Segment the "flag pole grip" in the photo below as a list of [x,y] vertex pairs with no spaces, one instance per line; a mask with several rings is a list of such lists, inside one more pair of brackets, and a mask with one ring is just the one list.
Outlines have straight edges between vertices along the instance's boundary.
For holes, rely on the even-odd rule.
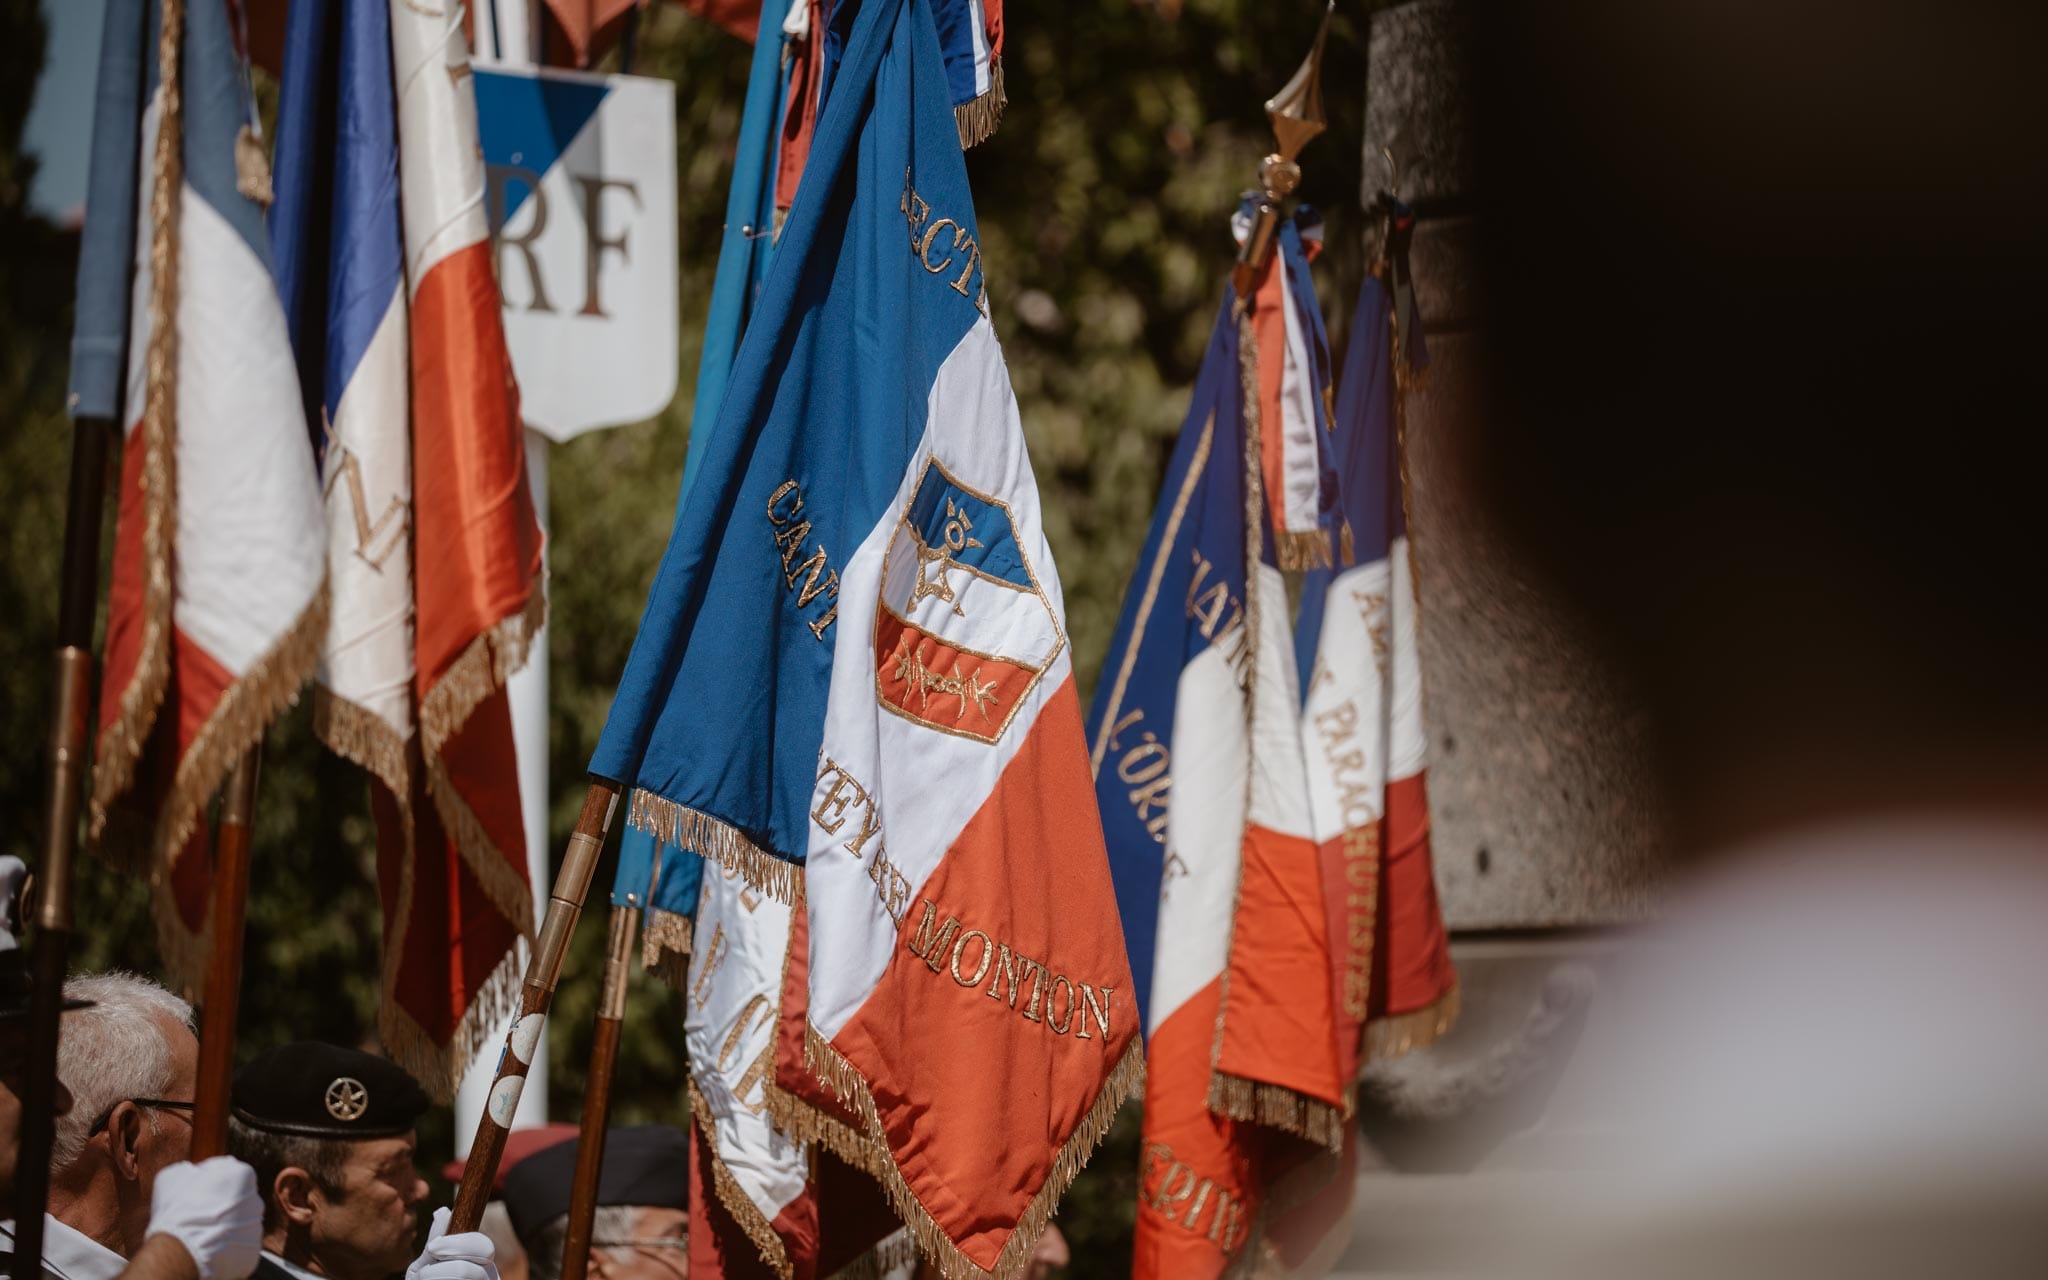
[[204,982],[194,1125],[189,1158],[195,1162],[227,1153],[227,1128],[243,957],[243,942],[256,789],[261,747],[260,741],[239,758],[225,779],[215,853],[210,952]]
[[640,913],[639,905],[618,905],[611,909],[603,982],[586,1084],[560,1280],[586,1280],[609,1119],[611,1088],[622,1029],[626,993]]
[[609,780],[593,779],[556,876],[542,926],[527,968],[519,1012],[513,1022],[479,1120],[448,1228],[451,1233],[476,1231],[491,1192],[529,1066],[540,1039],[568,944],[587,894],[622,788]]

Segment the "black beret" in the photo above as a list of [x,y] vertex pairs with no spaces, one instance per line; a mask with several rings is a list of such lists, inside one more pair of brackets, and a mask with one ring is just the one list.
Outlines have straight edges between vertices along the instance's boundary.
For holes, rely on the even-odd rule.
[[[597,1200],[599,1206],[689,1207],[688,1140],[682,1132],[669,1126],[650,1125],[614,1128],[607,1132]],[[580,1138],[546,1148],[524,1159],[505,1177],[503,1199],[516,1234],[525,1242],[540,1228],[568,1212]]]
[[238,1071],[230,1093],[234,1118],[255,1129],[292,1135],[344,1140],[391,1137],[409,1132],[432,1101],[410,1074],[381,1056],[319,1042],[296,1042],[262,1053]]

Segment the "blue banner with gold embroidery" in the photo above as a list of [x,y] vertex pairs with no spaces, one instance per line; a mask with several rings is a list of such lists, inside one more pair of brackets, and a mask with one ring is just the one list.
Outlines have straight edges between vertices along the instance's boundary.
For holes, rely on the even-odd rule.
[[630,821],[666,842],[708,855],[787,902],[801,897],[809,952],[805,1054],[833,1081],[872,1153],[867,1163],[922,1246],[950,1274],[1020,1269],[1065,1187],[1142,1073],[1135,1008],[1088,771],[1059,587],[1006,367],[988,315],[982,251],[931,0],[866,0],[857,8],[793,206],[663,561],[591,771],[631,789]]

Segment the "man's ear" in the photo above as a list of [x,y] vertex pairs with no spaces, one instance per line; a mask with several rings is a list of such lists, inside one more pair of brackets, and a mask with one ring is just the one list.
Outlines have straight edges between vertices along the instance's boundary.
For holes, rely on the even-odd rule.
[[140,1164],[138,1150],[144,1131],[145,1119],[141,1108],[131,1101],[122,1101],[109,1114],[106,1128],[110,1153],[119,1176],[132,1181],[140,1178]]
[[273,1185],[273,1193],[280,1212],[286,1222],[301,1226],[310,1225],[315,1212],[314,1197],[318,1193],[316,1184],[310,1174],[298,1167],[286,1167],[276,1175]]

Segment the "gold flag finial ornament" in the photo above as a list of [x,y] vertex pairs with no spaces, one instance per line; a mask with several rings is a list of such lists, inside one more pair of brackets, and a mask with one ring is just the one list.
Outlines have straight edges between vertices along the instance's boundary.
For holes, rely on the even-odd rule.
[[1259,173],[1260,194],[1254,203],[1252,224],[1233,272],[1233,284],[1240,297],[1247,296],[1270,254],[1279,219],[1278,203],[1298,187],[1302,172],[1296,158],[1304,147],[1326,128],[1321,89],[1321,67],[1335,0],[1329,0],[1309,53],[1290,80],[1264,105],[1276,140],[1276,151],[1263,159]]

